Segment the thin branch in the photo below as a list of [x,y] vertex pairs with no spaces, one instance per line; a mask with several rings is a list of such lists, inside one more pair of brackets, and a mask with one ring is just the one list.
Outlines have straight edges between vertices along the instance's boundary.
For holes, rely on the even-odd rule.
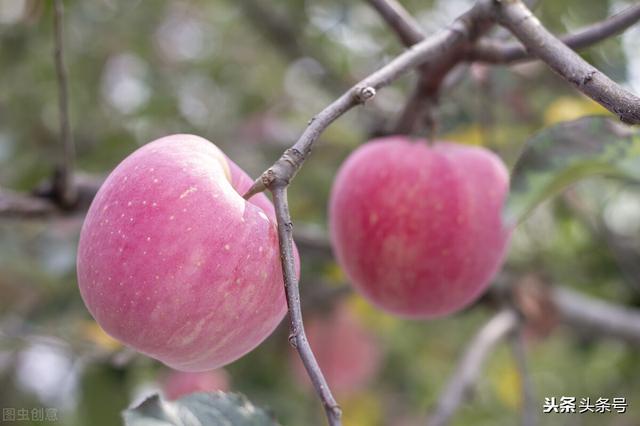
[[486,359],[491,352],[503,339],[516,330],[520,321],[517,313],[511,309],[503,309],[488,321],[479,331],[469,344],[463,356],[457,365],[443,393],[441,393],[434,412],[427,423],[431,426],[442,426],[448,424],[453,414],[468,396],[477,379],[479,373]]
[[571,327],[582,331],[587,335],[618,339],[636,345],[640,345],[640,311],[595,299],[566,288],[556,287],[552,290],[551,297],[563,322]]
[[479,1],[466,13],[455,21],[450,27],[439,32],[406,50],[389,63],[361,81],[315,116],[311,121],[296,143],[289,149],[266,171],[254,183],[244,196],[248,198],[270,187],[275,180],[280,180],[288,184],[294,177],[310,153],[313,145],[328,126],[341,116],[352,108],[374,97],[377,90],[388,85],[412,69],[425,64],[440,66],[444,57],[453,56],[458,52],[462,53],[460,47],[460,39],[464,40],[474,33],[476,24],[490,12],[485,1]]
[[408,134],[412,133],[417,124],[422,120],[427,121],[428,139],[430,140],[435,132],[435,121],[433,118],[433,112],[435,101],[433,94],[429,94],[424,88],[425,81],[421,75],[408,97],[391,131],[392,134]]
[[277,183],[271,190],[273,197],[276,215],[282,266],[287,300],[291,325],[289,340],[293,347],[296,348],[315,389],[323,404],[327,417],[330,426],[340,426],[341,411],[333,396],[317,362],[307,339],[304,329],[301,308],[301,304],[293,250],[293,227],[290,216],[287,197],[287,186],[283,183]]
[[0,188],[0,217],[4,217],[27,218],[49,216],[59,211],[58,205],[49,199]]
[[424,39],[424,35],[419,25],[400,3],[395,0],[368,0],[371,6],[383,17],[386,22],[394,31],[404,45],[408,47],[420,42]]
[[[401,112],[391,132],[392,133],[406,134],[411,133],[418,122],[423,121],[427,129],[429,140],[434,136],[436,123],[433,117],[433,110],[441,91],[443,87],[451,88],[460,80],[456,78],[445,80],[450,73],[462,59],[461,53],[478,37],[490,28],[490,21],[480,23],[482,17],[478,14],[477,9],[461,16],[458,21],[470,23],[468,32],[457,39],[458,46],[454,47],[443,53],[436,64],[425,64],[419,67],[420,77]],[[394,31],[405,46],[409,47],[423,40],[424,35],[416,22],[401,4],[394,0],[368,0],[371,5]],[[466,67],[458,67],[458,76],[466,74]]]
[[[571,48],[577,50],[588,47],[622,32],[636,23],[640,20],[640,3],[626,9],[617,14],[610,17],[605,20],[585,27],[573,33],[559,37],[562,42]],[[467,54],[467,60],[494,63],[509,63],[519,61],[536,59],[534,55],[529,53],[520,43],[515,42],[511,43],[495,41],[481,40]]]
[[0,218],[41,219],[86,211],[105,178],[77,172],[72,177],[74,187],[76,191],[76,201],[71,207],[62,207],[55,193],[55,183],[47,183],[42,185],[33,193],[23,193],[0,188]]
[[[401,4],[394,0],[367,0],[370,4],[393,30],[405,47],[409,47],[423,40],[425,36],[417,23],[405,8]],[[429,68],[427,64],[420,67],[421,75],[415,87],[411,92],[391,132],[395,134],[406,134],[411,133],[416,123],[419,122],[421,117],[426,116],[431,117],[431,113],[433,100],[425,92],[423,87],[428,79]],[[431,123],[430,129],[434,128],[435,124]]]
[[396,134],[408,134],[413,132],[418,122],[422,121],[427,130],[427,139],[432,140],[437,132],[437,121],[434,117],[434,113],[441,93],[449,91],[463,81],[467,73],[469,68],[468,64],[458,63],[452,66],[453,62],[447,64],[447,69],[441,68],[441,74],[436,78],[432,78],[429,72],[422,73],[416,84],[408,98],[395,124],[391,133]]
[[565,45],[547,30],[524,4],[518,0],[503,1],[496,2],[496,17],[499,23],[509,29],[526,47],[532,53],[579,90],[618,116],[620,120],[628,124],[640,124],[640,98],[624,89],[590,64],[585,61],[574,51]]
[[76,202],[77,192],[74,186],[73,176],[75,160],[75,148],[70,126],[68,98],[67,72],[64,59],[63,26],[64,28],[63,18],[64,6],[62,0],[54,0],[54,60],[57,79],[59,114],[60,136],[63,147],[63,157],[55,178],[55,190],[60,202],[64,207],[68,207],[72,205]]
[[527,357],[523,339],[522,326],[520,326],[517,331],[511,337],[511,347],[514,359],[520,380],[522,399],[521,412],[522,410],[522,426],[533,426],[536,424],[537,416],[535,397],[532,383],[527,361]]

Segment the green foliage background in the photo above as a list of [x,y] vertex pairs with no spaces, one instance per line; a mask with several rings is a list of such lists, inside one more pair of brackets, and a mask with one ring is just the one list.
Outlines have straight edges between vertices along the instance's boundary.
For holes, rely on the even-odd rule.
[[[104,175],[128,154],[146,142],[171,133],[195,133],[215,142],[235,161],[255,177],[298,137],[310,117],[336,96],[336,91],[383,65],[403,48],[365,2],[259,1],[175,1],[75,0],[66,2],[65,56],[69,70],[72,129],[77,142],[79,170]],[[60,425],[116,425],[126,405],[155,387],[167,369],[153,360],[129,354],[100,333],[81,302],[75,279],[75,250],[82,216],[49,221],[0,220],[0,408],[56,407]],[[0,0],[0,185],[25,192],[50,176],[61,151],[58,139],[56,85],[52,57],[52,4],[41,0]],[[429,322],[400,321],[378,312],[354,296],[348,296],[349,306],[378,338],[385,356],[382,369],[368,388],[342,399],[346,425],[422,425],[470,337],[493,312],[483,303],[453,317]],[[579,95],[540,64],[511,67],[475,67],[462,84],[443,96],[436,114],[439,137],[493,148],[512,166],[526,139],[544,126],[604,110]],[[534,274],[555,285],[570,286],[597,297],[631,306],[640,306],[640,274],[625,269],[597,232],[560,197],[541,206],[516,232],[507,268],[516,275]],[[606,397],[625,396],[629,402],[628,414],[539,415],[540,425],[640,425],[639,349],[618,342],[592,339],[559,327],[546,337],[531,338],[527,342],[536,397],[541,411],[544,396]],[[326,202],[335,170],[348,153],[398,115],[414,77],[407,77],[381,92],[372,103],[344,116],[325,133],[289,191],[293,222],[326,228]],[[277,332],[256,350],[227,368],[232,378],[232,390],[244,393],[256,404],[271,408],[283,425],[321,425],[325,421],[316,398],[292,377],[285,321]],[[510,351],[505,345],[492,355],[478,384],[474,399],[458,411],[453,425],[502,425],[519,423],[519,383]],[[571,189],[584,203],[587,215],[598,219],[636,255],[630,262],[639,264],[640,199],[636,186],[601,179],[585,181]],[[616,1],[541,0],[536,14],[552,30],[560,34],[606,17],[625,3]],[[640,72],[629,53],[639,33],[614,38],[584,52],[585,58],[622,83]],[[302,252],[302,298],[317,286],[332,286],[344,278],[330,257],[314,251]],[[468,1],[410,1],[403,2],[430,34],[466,9]],[[264,18],[250,19],[257,4],[278,15],[297,37],[280,46],[264,32]],[[50,375],[54,391],[44,389]],[[309,315],[323,309],[306,306]]]

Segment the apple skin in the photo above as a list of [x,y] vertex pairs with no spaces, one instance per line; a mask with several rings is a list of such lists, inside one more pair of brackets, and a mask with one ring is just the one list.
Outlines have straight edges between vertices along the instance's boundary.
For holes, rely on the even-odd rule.
[[[364,389],[371,381],[379,371],[382,360],[382,350],[377,339],[348,308],[346,304],[342,303],[335,307],[328,315],[313,317],[306,322],[305,327],[307,338],[323,374],[333,392],[342,397],[346,397]],[[297,352],[291,350],[293,373],[297,382],[306,387],[310,387],[311,383]]]
[[199,372],[191,372],[173,371],[166,376],[162,383],[162,390],[165,397],[169,400],[176,400],[191,393],[200,392],[228,391],[230,387],[229,383],[230,381],[229,375],[223,368],[214,370]]
[[500,158],[484,148],[441,142],[429,146],[424,140],[413,140],[402,136],[392,136],[371,141],[355,150],[342,165],[332,187],[329,206],[329,222],[332,244],[336,257],[355,288],[377,307],[401,317],[417,319],[439,317],[461,310],[479,297],[502,264],[511,233],[502,223],[501,212],[508,187],[508,173]]
[[[265,195],[259,194],[246,201],[241,196],[253,181],[213,144],[198,136],[178,134],[161,138],[143,146],[121,162],[108,177],[93,200],[83,225],[78,248],[77,268],[80,293],[91,314],[107,333],[129,346],[180,371],[200,371],[214,369],[234,361],[253,349],[272,333],[285,314],[286,305],[273,206]],[[296,266],[300,269],[296,250]]]

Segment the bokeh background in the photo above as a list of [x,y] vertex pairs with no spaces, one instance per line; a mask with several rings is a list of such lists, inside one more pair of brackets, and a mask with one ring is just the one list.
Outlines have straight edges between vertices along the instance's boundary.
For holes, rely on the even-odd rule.
[[[193,133],[212,140],[254,177],[267,167],[297,138],[310,118],[349,85],[383,65],[403,48],[366,2],[291,0],[272,2],[264,0],[155,0],[66,0],[65,57],[69,71],[71,123],[77,146],[77,168],[102,177],[129,153],[153,139],[172,133]],[[408,426],[423,424],[470,338],[495,310],[485,300],[450,318],[426,322],[397,320],[376,310],[361,299],[341,290],[346,280],[326,244],[326,205],[335,170],[350,151],[394,122],[416,76],[408,76],[380,92],[374,101],[347,114],[326,131],[289,191],[292,217],[301,238],[303,308],[309,321],[331,324],[330,332],[318,330],[318,350],[328,354],[326,368],[347,384],[338,395],[347,425],[385,425]],[[76,285],[75,254],[83,213],[43,220],[0,219],[0,408],[56,408],[58,425],[121,425],[120,411],[158,389],[168,370],[156,361],[132,353],[104,334],[85,310]],[[591,179],[572,187],[569,193],[543,204],[516,232],[506,267],[511,280],[530,280],[575,288],[589,295],[628,306],[640,306],[640,194],[637,187],[618,181]],[[41,0],[0,0],[0,186],[27,192],[50,177],[60,154],[56,83],[52,55],[52,2]],[[554,123],[606,111],[579,94],[537,62],[508,67],[473,66],[463,81],[442,95],[435,114],[438,138],[492,148],[511,166],[525,142],[535,132]],[[539,412],[545,396],[626,397],[629,405],[627,414],[538,415],[540,425],[640,425],[640,353],[633,345],[581,334],[553,323],[548,329],[527,332],[526,345]],[[227,367],[229,388],[272,410],[283,425],[324,425],[323,414],[305,379],[295,372],[286,321],[260,348]],[[501,345],[491,356],[479,378],[473,398],[452,419],[455,425],[503,425],[519,423],[520,380],[509,345]],[[640,26],[583,52],[585,58],[636,93],[640,92]],[[564,33],[604,18],[632,3],[623,1],[541,0],[535,12],[553,32]],[[449,23],[472,4],[466,0],[403,0],[428,35]],[[356,352],[372,371],[348,383],[355,366],[342,359]],[[43,424],[38,421],[22,421],[17,424]]]

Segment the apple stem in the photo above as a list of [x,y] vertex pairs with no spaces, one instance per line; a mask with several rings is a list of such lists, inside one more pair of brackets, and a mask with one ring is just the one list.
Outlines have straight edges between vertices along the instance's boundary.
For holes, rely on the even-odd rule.
[[295,262],[293,248],[293,225],[291,221],[287,196],[287,182],[278,182],[270,188],[273,198],[276,216],[283,275],[290,322],[290,332],[289,341],[298,353],[317,393],[322,402],[327,416],[328,424],[332,426],[341,426],[341,410],[334,398],[307,339],[303,322],[298,278],[295,269]]

